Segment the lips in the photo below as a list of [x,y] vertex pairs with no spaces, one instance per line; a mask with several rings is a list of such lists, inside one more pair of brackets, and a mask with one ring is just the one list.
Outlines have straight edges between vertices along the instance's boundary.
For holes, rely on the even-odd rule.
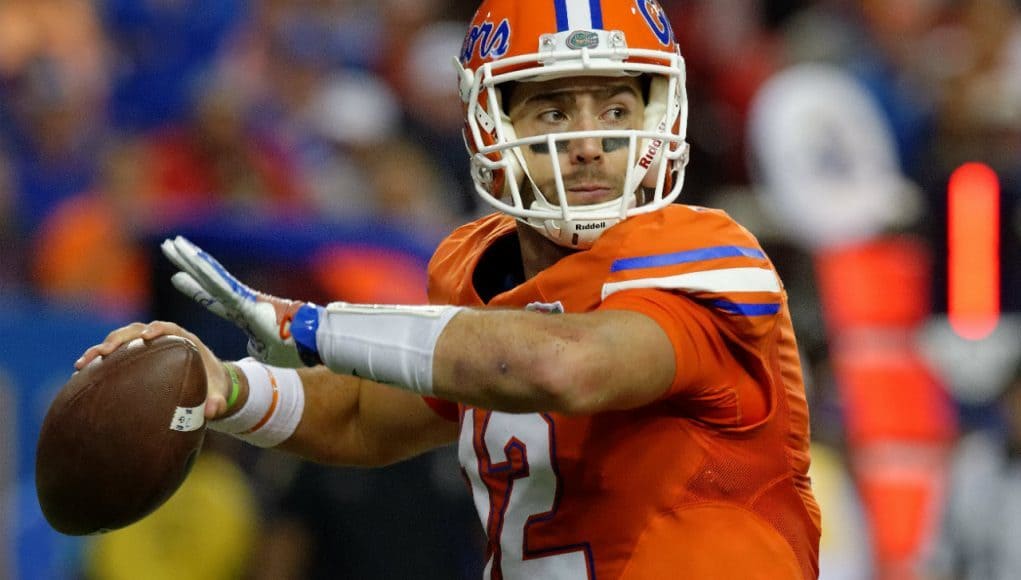
[[568,186],[566,190],[573,192],[586,192],[604,190],[611,189],[611,186],[607,184],[597,183],[591,184],[583,184]]
[[615,196],[615,191],[613,187],[607,184],[597,183],[588,183],[566,187],[569,201],[574,204],[581,204],[586,205],[606,201]]

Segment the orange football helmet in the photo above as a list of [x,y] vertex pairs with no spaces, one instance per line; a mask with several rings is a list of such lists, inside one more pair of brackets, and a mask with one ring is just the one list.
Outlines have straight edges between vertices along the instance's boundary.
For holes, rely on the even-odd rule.
[[[662,8],[653,0],[484,0],[471,22],[457,62],[461,95],[466,115],[465,140],[472,158],[472,176],[477,193],[492,206],[530,224],[560,246],[588,248],[604,230],[630,216],[658,210],[673,202],[680,193],[689,148],[686,142],[687,108],[684,62],[674,38],[674,32]],[[518,138],[502,101],[501,84],[582,76],[642,76],[649,78],[643,125],[641,130],[574,131]],[[621,195],[609,201],[586,205],[568,204],[558,154],[550,155],[556,180],[557,199],[547,199],[532,179],[521,148],[539,146],[548,151],[557,151],[558,142],[591,138],[628,143],[630,160]]]

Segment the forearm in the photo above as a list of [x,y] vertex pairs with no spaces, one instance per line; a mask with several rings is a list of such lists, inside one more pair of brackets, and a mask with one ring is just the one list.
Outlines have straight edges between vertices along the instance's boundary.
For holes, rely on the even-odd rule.
[[[398,461],[452,441],[456,432],[456,424],[447,422],[434,415],[417,395],[401,391],[361,378],[334,373],[322,366],[297,370],[304,398],[304,406],[300,421],[292,434],[275,448],[321,463],[354,466],[382,465]],[[245,373],[239,372],[239,395],[234,405],[221,419],[230,418],[247,404],[249,399],[249,380]]]
[[354,377],[334,374],[322,366],[297,370],[302,380],[305,399],[304,414],[293,435],[276,448],[322,463],[350,465],[362,465],[370,463],[367,454],[365,440],[359,429],[359,403],[361,391],[360,379]]
[[635,313],[619,311],[551,315],[519,310],[468,310],[455,317],[446,327],[437,344],[433,360],[434,392],[439,396],[476,406],[512,412],[554,411],[570,414],[588,414],[601,411],[636,407],[652,401],[666,390],[673,377],[672,351],[666,338],[650,319]]
[[602,411],[631,408],[651,402],[667,390],[674,376],[674,350],[668,337],[653,319],[637,312],[613,310],[576,314],[545,314],[524,310],[470,309],[448,307],[370,306],[335,303],[326,308],[310,307],[300,310],[292,326],[294,336],[306,360],[320,361],[335,372],[372,378],[421,395],[434,395],[478,407],[510,412],[552,411],[573,414],[589,414]]
[[551,321],[548,316],[522,311],[470,310],[464,312],[450,322],[438,340],[433,359],[433,386],[435,394],[475,406],[511,412],[563,411],[569,399],[578,397],[564,391],[568,382],[557,370],[562,366],[575,372],[574,385],[587,383],[580,375],[584,369],[566,359],[584,347],[583,332],[568,320]]

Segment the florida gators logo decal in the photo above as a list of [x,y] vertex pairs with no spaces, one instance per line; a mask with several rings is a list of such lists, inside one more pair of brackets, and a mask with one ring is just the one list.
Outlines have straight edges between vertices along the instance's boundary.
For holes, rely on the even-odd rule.
[[525,308],[525,310],[547,314],[561,314],[565,312],[565,309],[560,301],[556,301],[552,303],[545,303],[536,301],[528,304]]
[[599,37],[595,32],[589,31],[574,31],[568,38],[566,43],[568,48],[575,50],[579,50],[583,48],[593,49],[598,47],[599,43]]
[[504,19],[498,24],[485,20],[482,24],[472,26],[468,32],[462,47],[462,51],[460,56],[462,63],[466,65],[476,53],[483,59],[501,57],[508,51],[511,33],[511,27],[508,19]]
[[635,0],[638,8],[643,17],[660,42],[665,46],[669,46],[673,38],[673,33],[672,28],[665,14],[660,6],[652,0]]

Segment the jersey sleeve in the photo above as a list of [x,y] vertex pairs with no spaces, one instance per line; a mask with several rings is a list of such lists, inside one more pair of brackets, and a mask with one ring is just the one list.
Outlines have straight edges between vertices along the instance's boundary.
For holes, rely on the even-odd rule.
[[684,296],[676,293],[646,288],[613,293],[599,308],[640,312],[653,319],[665,333],[673,346],[675,369],[674,380],[662,398],[675,401],[693,418],[718,427],[733,428],[754,425],[768,416],[770,395],[768,386],[758,383],[743,365],[736,348],[720,330],[719,324],[711,312]]
[[778,274],[754,236],[721,211],[684,207],[662,214],[661,221],[635,222],[634,227],[624,227],[614,240],[611,259],[601,285],[602,308],[620,308],[638,311],[654,319],[669,337],[676,352],[676,376],[666,396],[685,402],[698,416],[733,426],[749,424],[756,417],[765,418],[771,408],[777,384],[768,371],[778,332],[786,315],[786,299]]
[[603,301],[617,292],[643,288],[651,288],[670,291],[684,296],[713,312],[719,326],[733,336],[753,341],[770,333],[776,325],[783,306],[783,292],[779,278],[763,251],[753,246],[724,245],[706,247],[685,251],[618,259],[612,265],[610,274],[602,289]]

